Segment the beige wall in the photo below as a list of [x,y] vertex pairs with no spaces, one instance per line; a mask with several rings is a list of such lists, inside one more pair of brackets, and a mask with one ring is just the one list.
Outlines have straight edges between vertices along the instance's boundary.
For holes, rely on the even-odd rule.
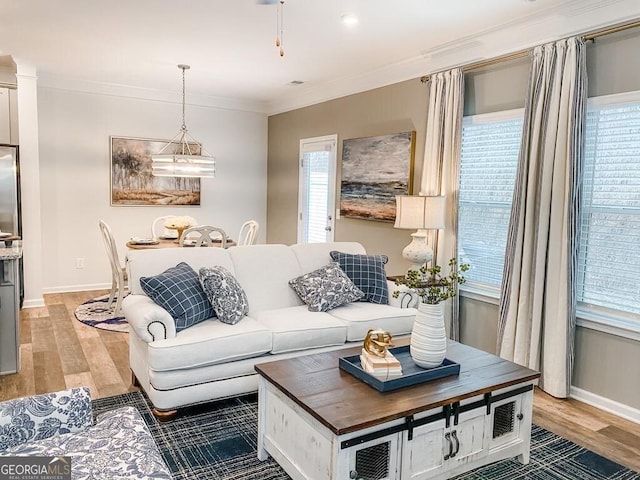
[[[338,164],[336,194],[336,207],[339,206],[342,141],[346,139],[416,130],[414,189],[419,189],[424,146],[427,102],[427,86],[416,79],[269,117],[268,149],[267,238],[268,243],[295,243],[297,235],[298,153],[300,139],[333,134],[338,134]],[[389,256],[387,274],[401,274],[410,266],[401,256],[402,249],[411,241],[410,231],[394,229],[392,223],[343,218],[335,222],[335,241],[360,241],[370,253],[383,253]]]
[[578,328],[576,333],[575,350],[575,362],[572,385],[579,388],[640,410],[640,342],[586,328]]
[[498,306],[494,304],[472,298],[466,297],[462,293],[460,301],[460,341],[465,344],[472,346],[496,355],[497,347]]

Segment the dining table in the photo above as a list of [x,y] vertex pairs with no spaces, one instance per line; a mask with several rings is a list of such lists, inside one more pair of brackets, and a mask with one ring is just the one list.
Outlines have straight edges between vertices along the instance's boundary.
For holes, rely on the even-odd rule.
[[[146,239],[143,241],[136,241],[132,239],[125,244],[127,248],[135,250],[153,249],[172,248],[184,248],[193,247],[193,244],[189,243],[185,243],[184,245],[180,245],[179,240],[175,239],[158,238],[152,241]],[[221,240],[214,240],[212,247],[220,247],[222,244]],[[236,245],[236,242],[228,238],[226,245],[228,247]]]

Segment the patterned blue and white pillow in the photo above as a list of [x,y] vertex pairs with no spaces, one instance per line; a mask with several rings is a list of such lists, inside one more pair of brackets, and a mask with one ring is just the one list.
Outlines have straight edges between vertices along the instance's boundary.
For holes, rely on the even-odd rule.
[[333,260],[339,263],[341,268],[354,283],[355,285],[363,291],[365,296],[362,300],[378,304],[388,304],[389,295],[385,269],[384,265],[389,261],[387,255],[372,255],[350,254],[331,250],[330,255]]
[[198,275],[188,264],[182,262],[158,275],[150,277],[141,277],[140,283],[143,290],[152,300],[170,313],[175,321],[176,333],[216,315],[201,286]]
[[200,282],[203,289],[219,320],[225,323],[232,324],[236,324],[247,314],[249,309],[247,296],[235,277],[228,270],[221,266],[215,266],[213,267],[202,267],[199,271]]
[[324,312],[348,303],[360,300],[365,295],[347,276],[337,263],[333,262],[331,264],[296,278],[289,281],[289,284],[308,307],[308,311],[320,312]]
[[42,394],[10,400],[0,403],[0,453],[11,447],[64,434],[82,431],[93,424],[92,407],[89,390],[86,386],[52,393]]
[[[136,408],[129,406],[109,411],[98,416],[96,424],[82,431],[69,435],[61,435],[22,444],[7,450],[6,454],[13,456],[72,456],[72,479],[77,480],[101,479],[154,480],[170,480],[172,477],[143,418]],[[38,475],[29,478],[45,478]]]

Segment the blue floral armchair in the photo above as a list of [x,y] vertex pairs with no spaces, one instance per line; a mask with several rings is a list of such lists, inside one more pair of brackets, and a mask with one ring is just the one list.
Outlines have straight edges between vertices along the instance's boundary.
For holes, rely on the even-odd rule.
[[23,456],[70,456],[72,479],[93,479],[97,478],[112,479],[122,478],[133,479],[172,479],[170,474],[144,421],[137,410],[132,407],[124,407],[99,415],[94,426],[89,388],[83,387],[59,392],[32,396],[0,403],[0,455]]

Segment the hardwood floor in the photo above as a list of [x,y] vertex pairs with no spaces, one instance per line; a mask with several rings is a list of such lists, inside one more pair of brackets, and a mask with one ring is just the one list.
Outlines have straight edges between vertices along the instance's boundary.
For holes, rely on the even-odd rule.
[[[23,396],[60,390],[85,385],[90,387],[92,398],[100,398],[137,390],[132,386],[128,358],[128,334],[106,331],[87,326],[76,320],[74,314],[76,306],[91,298],[107,292],[101,290],[45,295],[46,307],[21,310],[21,371],[17,374],[0,376],[0,401]],[[573,399],[561,400],[535,390],[533,419],[536,424],[640,473],[640,425],[623,419]]]
[[45,295],[45,308],[21,309],[20,339],[21,367],[19,374],[0,376],[0,400],[54,391],[84,385],[90,387],[92,398],[100,398],[136,390],[131,384],[131,373],[128,366],[128,334],[102,330],[85,325],[75,319],[74,312],[77,306],[87,300],[107,292],[103,291],[87,291],[70,293]]

